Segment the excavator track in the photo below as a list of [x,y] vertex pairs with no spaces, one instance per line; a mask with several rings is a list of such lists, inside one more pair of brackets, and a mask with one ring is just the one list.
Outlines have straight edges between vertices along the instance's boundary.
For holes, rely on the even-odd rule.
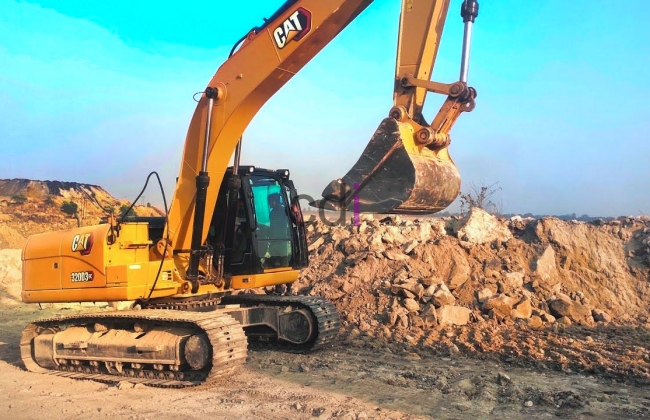
[[[91,380],[110,383],[125,381],[159,387],[174,387],[178,388],[199,385],[228,375],[245,363],[247,356],[247,339],[240,324],[229,315],[220,311],[202,312],[183,312],[175,310],[143,310],[60,317],[39,320],[27,325],[23,332],[20,343],[21,357],[25,366],[29,371],[68,378]],[[76,365],[57,365],[58,370],[44,368],[37,363],[34,356],[34,339],[42,332],[56,332],[68,325],[110,324],[136,322],[155,324],[167,327],[180,327],[191,328],[206,335],[211,347],[211,360],[208,367],[195,371],[181,371],[146,369],[120,369],[120,372],[109,372],[106,367],[83,363]]]
[[243,307],[258,306],[262,305],[280,307],[289,307],[307,309],[311,314],[317,327],[314,336],[306,344],[277,343],[281,349],[296,352],[308,352],[322,348],[334,342],[338,335],[340,326],[340,317],[338,312],[333,304],[324,298],[309,296],[240,294],[241,295],[234,295],[224,296],[220,302],[224,304],[238,304]]

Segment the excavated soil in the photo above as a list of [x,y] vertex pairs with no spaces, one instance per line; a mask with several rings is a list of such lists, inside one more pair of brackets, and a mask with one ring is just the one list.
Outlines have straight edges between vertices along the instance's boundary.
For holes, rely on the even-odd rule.
[[492,360],[535,369],[593,374],[644,386],[650,384],[650,221],[644,218],[625,218],[605,223],[566,222],[551,218],[525,220],[519,217],[500,221],[482,211],[476,210],[463,219],[402,220],[395,216],[383,218],[364,217],[358,226],[332,226],[318,221],[311,225],[312,265],[302,276],[297,286],[299,293],[322,295],[332,300],[343,315],[346,342],[357,346],[375,348],[387,346],[415,354],[463,355],[482,360]]
[[21,328],[33,319],[58,313],[114,310],[106,304],[26,305],[20,302],[20,250],[0,248],[0,407],[10,418],[33,418],[39,414],[55,419],[106,417],[121,419],[192,418],[378,419],[475,418],[641,418],[650,416],[650,330],[648,300],[650,296],[650,221],[645,218],[623,218],[605,223],[564,222],[556,219],[496,219],[476,209],[466,218],[408,220],[397,217],[361,217],[361,223],[336,226],[318,221],[309,224],[310,265],[290,292],[325,296],[333,301],[342,315],[341,339],[331,348],[311,354],[291,354],[256,347],[250,351],[247,365],[234,377],[222,382],[181,390],[69,380],[24,372],[19,359],[18,344]]

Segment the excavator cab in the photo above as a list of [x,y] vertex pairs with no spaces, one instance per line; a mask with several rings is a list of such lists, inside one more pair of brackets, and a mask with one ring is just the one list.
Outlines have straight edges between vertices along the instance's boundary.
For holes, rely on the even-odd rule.
[[208,242],[214,249],[223,248],[225,256],[224,273],[232,275],[261,274],[278,270],[299,269],[306,266],[308,255],[304,224],[297,198],[297,192],[287,170],[278,170],[274,171],[247,166],[241,166],[238,171],[241,186],[236,193],[228,190],[233,174],[233,167],[229,168],[222,182],[221,189],[212,220]]

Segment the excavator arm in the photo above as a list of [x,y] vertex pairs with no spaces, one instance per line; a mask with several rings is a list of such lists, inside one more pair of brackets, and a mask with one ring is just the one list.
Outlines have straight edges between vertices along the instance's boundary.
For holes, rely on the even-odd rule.
[[[472,25],[478,14],[478,2],[474,0],[464,0],[461,6],[461,15],[465,23],[460,81],[449,84],[430,81],[447,16],[450,0],[420,1],[403,0],[401,9],[393,100],[393,106],[389,112],[389,117],[383,120],[359,159],[343,178],[332,181],[323,191],[323,199],[312,204],[317,207],[335,210],[347,210],[359,212],[426,214],[443,210],[455,200],[460,190],[460,176],[448,150],[450,142],[450,130],[461,113],[473,110],[476,91],[467,85],[470,42]],[[426,96],[429,92],[446,95],[446,99],[431,123],[427,123],[422,113]]]

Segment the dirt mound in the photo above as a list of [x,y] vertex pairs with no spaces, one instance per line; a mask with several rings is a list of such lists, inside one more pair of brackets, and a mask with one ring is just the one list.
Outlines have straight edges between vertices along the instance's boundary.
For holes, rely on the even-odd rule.
[[[121,206],[131,204],[124,200],[117,200],[101,187],[96,185],[72,182],[50,181],[39,181],[23,179],[0,180],[0,249],[22,247],[25,238],[33,234],[51,231],[64,230],[82,225],[83,226],[98,224],[109,208],[118,211]],[[138,216],[164,216],[163,212],[156,207],[138,205],[133,208]],[[72,216],[65,214],[61,209],[64,202],[74,202],[77,206],[77,214]]]
[[[475,208],[465,219],[403,220],[396,216],[377,218],[362,215],[360,225],[333,226],[317,221],[309,225],[310,268],[304,271],[295,287],[302,293],[322,295],[332,300],[341,311],[348,340],[364,342],[364,337],[373,337],[414,349],[443,348],[452,353],[462,350],[482,354],[495,352],[507,359],[519,354],[521,360],[539,361],[564,368],[596,369],[600,357],[610,360],[602,369],[622,374],[624,362],[643,361],[633,373],[642,378],[650,378],[650,354],[639,343],[649,343],[648,325],[650,286],[650,222],[644,218],[623,218],[605,223],[567,222],[552,218],[499,220]],[[595,340],[591,337],[623,324],[643,329],[619,344]],[[591,338],[581,350],[569,344],[573,337]],[[611,356],[594,356],[587,352],[602,352]],[[626,355],[612,347],[625,348]]]
[[0,249],[0,304],[9,306],[21,304],[21,288],[22,284],[21,269],[21,249]]
[[23,196],[28,198],[45,199],[49,196],[56,196],[66,198],[79,198],[84,195],[92,197],[96,197],[101,200],[106,199],[114,200],[109,193],[99,186],[85,183],[54,181],[43,181],[24,179],[6,179],[0,181],[0,196],[5,196],[9,197],[16,196]]
[[[25,241],[25,237],[14,229],[4,224],[6,222],[5,218],[0,218],[0,223],[4,223],[0,225],[0,250],[10,248],[21,248]],[[0,215],[1,217],[6,215]]]

